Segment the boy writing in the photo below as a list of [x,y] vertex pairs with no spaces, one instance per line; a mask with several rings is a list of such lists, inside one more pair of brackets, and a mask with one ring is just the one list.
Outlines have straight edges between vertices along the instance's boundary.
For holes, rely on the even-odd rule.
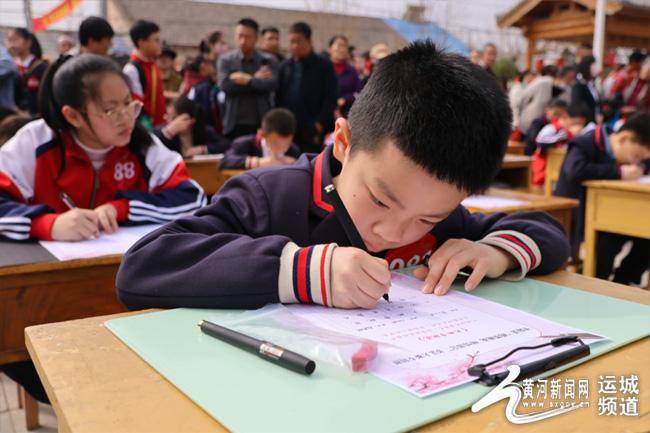
[[[613,133],[603,126],[599,126],[594,130],[575,139],[569,143],[568,151],[562,166],[555,192],[556,195],[580,199],[580,206],[572,212],[572,235],[571,240],[573,257],[577,257],[580,245],[583,239],[586,195],[586,189],[583,185],[583,181],[598,179],[612,179],[633,180],[643,175],[645,169],[642,164],[650,158],[650,116],[646,113],[639,113],[630,117],[618,131]],[[614,281],[626,284],[639,281],[641,275],[648,265],[648,253],[650,249],[650,243],[646,240],[634,238],[633,250],[628,254],[615,274]],[[607,233],[598,234],[596,277],[607,279],[611,274],[614,258],[629,237]]]
[[255,134],[240,137],[234,140],[229,150],[227,150],[221,162],[220,167],[226,169],[247,169],[277,165],[293,164],[300,154],[300,148],[292,142],[296,124],[295,118],[289,110],[281,108],[271,110],[264,115],[261,126]]
[[[496,278],[509,271],[512,278],[522,278],[529,270],[541,273],[555,271],[567,259],[569,247],[560,224],[544,213],[479,215],[470,213],[459,204],[468,195],[487,188],[499,169],[509,135],[511,116],[507,98],[490,75],[463,57],[438,50],[430,41],[418,42],[383,59],[351,109],[349,119],[337,119],[333,145],[317,155],[304,155],[293,165],[251,171],[231,179],[213,199],[213,203],[190,217],[171,223],[143,238],[125,255],[117,278],[118,296],[131,309],[152,306],[172,307],[253,308],[269,303],[313,303],[342,308],[372,308],[390,288],[390,269],[427,264],[415,273],[424,280],[423,293],[445,294],[461,269],[470,266],[473,270],[464,287],[471,291],[485,276]],[[353,247],[334,211],[331,190],[335,187],[366,248]]]

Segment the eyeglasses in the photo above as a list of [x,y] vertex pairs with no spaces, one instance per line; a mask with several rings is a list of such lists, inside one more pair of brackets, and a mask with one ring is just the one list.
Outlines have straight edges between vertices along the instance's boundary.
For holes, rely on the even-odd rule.
[[118,123],[124,116],[128,116],[129,119],[134,119],[138,117],[143,107],[143,103],[137,100],[133,100],[128,104],[122,107],[118,108],[109,109],[99,113],[94,113],[88,112],[86,113],[101,117],[105,117],[114,123]]

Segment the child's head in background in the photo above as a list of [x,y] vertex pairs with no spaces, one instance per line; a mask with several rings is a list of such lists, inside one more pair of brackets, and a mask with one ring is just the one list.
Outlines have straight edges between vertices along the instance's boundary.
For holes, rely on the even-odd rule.
[[500,168],[511,127],[511,114],[507,98],[491,75],[462,56],[441,51],[430,40],[414,43],[382,60],[352,107],[348,120],[338,118],[335,129],[333,154],[343,167],[335,181],[336,187],[367,247],[373,252],[395,248],[415,242],[456,209],[464,198],[487,188]]
[[548,123],[562,118],[567,116],[568,107],[568,103],[561,99],[555,99],[551,100],[545,109],[545,117]]
[[650,113],[639,112],[629,117],[617,132],[611,134],[610,139],[612,150],[618,163],[621,164],[638,164],[650,158]]
[[151,136],[135,122],[142,108],[141,102],[132,99],[127,79],[115,63],[109,58],[92,54],[83,54],[73,58],[61,56],[47,71],[39,93],[39,104],[43,119],[56,132],[66,131],[74,133],[82,143],[89,147],[99,149],[103,148],[128,146],[134,150],[138,150],[151,144]]
[[151,60],[155,60],[161,53],[161,47],[160,30],[157,24],[153,22],[144,20],[137,20],[131,28],[129,34],[134,45],[142,55]]
[[288,150],[292,143],[296,127],[296,120],[292,112],[283,108],[275,108],[266,113],[263,117],[261,127],[258,132],[265,141],[270,151],[276,155],[284,155]]

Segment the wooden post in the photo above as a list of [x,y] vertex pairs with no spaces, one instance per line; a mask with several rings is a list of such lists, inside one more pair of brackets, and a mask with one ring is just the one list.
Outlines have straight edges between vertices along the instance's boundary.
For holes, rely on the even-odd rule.
[[533,66],[533,62],[532,62],[535,51],[536,40],[533,36],[529,34],[527,37],[528,46],[527,47],[526,68],[530,70]]

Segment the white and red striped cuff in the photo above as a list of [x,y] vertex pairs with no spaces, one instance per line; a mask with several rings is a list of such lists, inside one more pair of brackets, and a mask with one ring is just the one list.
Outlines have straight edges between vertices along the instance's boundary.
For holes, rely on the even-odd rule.
[[541,253],[536,243],[528,236],[522,233],[511,230],[501,230],[490,233],[484,238],[478,242],[497,247],[506,251],[512,255],[520,265],[518,270],[514,270],[503,275],[501,278],[514,281],[523,279],[528,272],[538,267],[541,262]]
[[317,245],[301,248],[292,242],[288,242],[283,249],[280,258],[280,270],[278,279],[279,297],[281,303],[313,303],[332,307],[330,269],[332,254],[337,245],[336,243]]

